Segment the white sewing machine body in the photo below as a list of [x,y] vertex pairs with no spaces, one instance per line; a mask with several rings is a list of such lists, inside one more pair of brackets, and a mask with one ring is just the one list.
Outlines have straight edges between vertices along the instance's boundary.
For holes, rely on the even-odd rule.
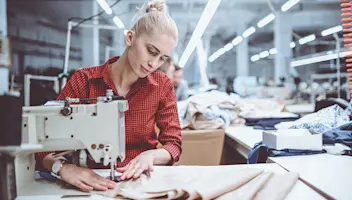
[[[63,114],[63,106],[41,106],[23,107],[22,119],[22,144],[40,145],[43,148],[32,150],[21,150],[16,153],[15,164],[16,181],[17,197],[23,197],[37,195],[33,187],[39,189],[35,185],[39,185],[43,186],[44,184],[35,182],[35,162],[34,153],[39,152],[77,150],[85,150],[80,152],[84,153],[87,150],[91,159],[98,163],[103,163],[105,167],[109,164],[115,167],[115,163],[125,160],[125,117],[124,112],[128,110],[128,104],[126,100],[113,100],[106,102],[99,101],[95,104],[85,104],[69,105],[70,113]],[[86,161],[87,155],[80,155],[79,159],[83,163]]]

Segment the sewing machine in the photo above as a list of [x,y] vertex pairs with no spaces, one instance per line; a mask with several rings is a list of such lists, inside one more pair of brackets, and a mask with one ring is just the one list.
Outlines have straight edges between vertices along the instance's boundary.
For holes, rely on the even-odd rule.
[[[35,161],[34,154],[37,152],[60,151],[74,150],[79,155],[78,162],[80,166],[84,166],[87,162],[88,157],[97,163],[101,163],[105,166],[110,165],[110,176],[112,180],[114,177],[116,163],[125,160],[125,121],[124,112],[128,110],[128,105],[127,101],[120,97],[113,97],[111,91],[107,91],[107,95],[92,99],[88,99],[68,98],[59,105],[41,106],[23,107],[22,112],[22,146],[12,151],[15,158],[14,161],[16,186],[17,196],[29,196],[33,194],[34,187],[38,190],[39,186],[35,187]],[[76,103],[88,103],[90,102],[97,102],[92,104],[73,104]]]

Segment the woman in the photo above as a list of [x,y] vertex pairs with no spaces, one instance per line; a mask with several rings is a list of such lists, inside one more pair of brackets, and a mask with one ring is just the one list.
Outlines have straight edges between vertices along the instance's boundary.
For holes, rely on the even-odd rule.
[[[145,3],[137,15],[137,19],[131,30],[126,33],[126,48],[122,56],[112,58],[101,66],[83,69],[76,72],[71,78],[59,96],[61,100],[67,97],[75,97],[82,98],[104,96],[106,89],[111,88],[116,95],[123,96],[128,100],[129,108],[125,115],[126,131],[126,157],[125,161],[117,164],[117,171],[122,173],[121,180],[137,178],[146,171],[151,171],[154,165],[171,165],[179,159],[181,152],[181,133],[174,90],[170,79],[164,74],[157,70],[170,56],[177,43],[178,34],[176,25],[167,12],[165,3],[161,0]],[[96,190],[105,190],[115,187],[115,183],[99,176],[89,169],[79,167],[55,160],[50,153],[43,160],[43,166],[48,170],[52,171],[54,163],[60,162],[59,174],[62,180],[85,191]],[[102,168],[102,166],[91,162],[89,168]],[[155,124],[161,129],[158,138],[155,133]],[[156,148],[158,141],[162,144],[162,148]]]

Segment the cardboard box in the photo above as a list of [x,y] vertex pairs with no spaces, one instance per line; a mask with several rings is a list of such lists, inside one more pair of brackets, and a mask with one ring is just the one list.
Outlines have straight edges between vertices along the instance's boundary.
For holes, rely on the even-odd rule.
[[273,131],[263,131],[263,144],[267,145],[270,149],[271,148],[279,150],[286,149],[309,150],[318,150],[318,151],[322,150],[323,146],[322,134],[312,134],[306,129],[279,129],[281,130]]
[[182,130],[182,153],[179,161],[174,165],[190,165],[209,166],[220,165],[223,151],[225,134],[224,130]]

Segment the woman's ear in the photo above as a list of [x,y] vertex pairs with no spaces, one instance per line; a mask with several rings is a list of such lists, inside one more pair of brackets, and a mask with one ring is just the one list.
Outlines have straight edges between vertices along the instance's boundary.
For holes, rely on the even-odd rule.
[[126,45],[130,47],[132,44],[133,40],[135,36],[135,32],[131,30],[128,30],[126,34]]

